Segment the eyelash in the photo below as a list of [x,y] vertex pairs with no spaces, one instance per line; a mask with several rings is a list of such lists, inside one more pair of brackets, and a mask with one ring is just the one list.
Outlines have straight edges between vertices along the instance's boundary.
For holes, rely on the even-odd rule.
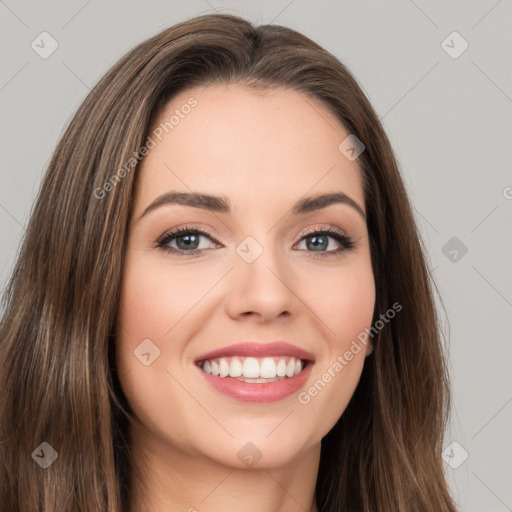
[[[321,236],[322,235],[327,235],[333,238],[340,243],[341,247],[337,249],[328,251],[305,251],[312,253],[310,257],[316,258],[320,258],[338,255],[343,252],[351,250],[356,246],[353,240],[340,229],[333,227],[327,228],[315,228],[308,231],[301,236],[300,241],[313,235]],[[158,240],[154,246],[168,253],[183,256],[193,256],[201,254],[205,249],[194,249],[189,251],[185,251],[167,246],[167,244],[180,235],[187,234],[203,235],[217,242],[211,233],[206,230],[199,229],[193,227],[186,226],[174,229],[167,232]]]

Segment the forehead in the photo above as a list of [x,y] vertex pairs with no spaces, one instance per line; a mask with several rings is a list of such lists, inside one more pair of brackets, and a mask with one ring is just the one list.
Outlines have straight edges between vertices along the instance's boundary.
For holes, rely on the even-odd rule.
[[234,203],[260,200],[284,202],[288,196],[294,200],[308,193],[320,193],[336,189],[348,194],[365,208],[358,163],[347,159],[339,149],[339,144],[350,134],[333,114],[317,99],[287,88],[272,89],[263,91],[250,89],[240,84],[226,84],[187,89],[172,99],[155,118],[149,134],[155,144],[144,159],[138,172],[137,196],[139,201],[146,202],[169,190],[195,191],[228,196]]

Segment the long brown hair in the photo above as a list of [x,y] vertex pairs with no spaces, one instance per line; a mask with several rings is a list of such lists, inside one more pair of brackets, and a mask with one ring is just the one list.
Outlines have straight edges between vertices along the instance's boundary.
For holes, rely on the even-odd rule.
[[[323,439],[315,499],[320,511],[341,512],[455,511],[443,473],[441,448],[449,407],[449,389],[433,290],[422,244],[393,152],[379,119],[349,70],[327,51],[303,35],[288,28],[272,25],[255,26],[237,16],[216,14],[197,17],[171,27],[133,49],[104,76],[79,107],[56,148],[40,188],[14,270],[3,298],[4,312],[0,326],[0,501],[3,512],[123,511],[128,510],[131,457],[127,430],[132,413],[120,386],[115,366],[116,317],[136,169],[154,116],[176,94],[193,86],[220,83],[241,83],[255,89],[288,87],[321,101],[366,147],[358,160],[362,174],[376,292],[374,321],[396,301],[404,308],[372,341],[375,350],[367,360],[356,392],[337,424]],[[35,462],[34,451],[45,441],[57,452],[57,460],[44,470]]]

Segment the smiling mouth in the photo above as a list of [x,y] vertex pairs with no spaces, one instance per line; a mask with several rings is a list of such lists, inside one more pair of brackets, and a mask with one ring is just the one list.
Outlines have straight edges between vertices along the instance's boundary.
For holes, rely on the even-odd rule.
[[287,355],[282,356],[264,357],[247,357],[239,356],[223,357],[201,360],[196,362],[203,372],[223,378],[232,378],[239,381],[251,383],[267,383],[274,382],[291,378],[301,373],[311,362],[311,361]]

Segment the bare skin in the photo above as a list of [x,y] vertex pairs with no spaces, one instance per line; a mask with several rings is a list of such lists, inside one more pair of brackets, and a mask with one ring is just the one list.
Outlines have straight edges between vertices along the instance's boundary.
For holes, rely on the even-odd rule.
[[[342,415],[359,381],[369,345],[354,353],[341,371],[333,372],[333,363],[350,349],[359,333],[371,325],[376,293],[365,217],[349,204],[335,203],[321,209],[295,215],[289,210],[304,196],[343,192],[366,212],[358,162],[347,159],[337,147],[350,134],[318,101],[286,88],[257,93],[240,85],[217,85],[186,90],[174,98],[155,121],[155,129],[193,96],[198,104],[151,149],[139,168],[122,283],[117,360],[121,385],[138,420],[131,426],[131,446],[150,494],[146,500],[137,481],[132,489],[130,512],[243,510],[247,512],[317,512],[314,495],[322,440]],[[243,403],[213,389],[195,365],[193,360],[206,352],[246,340],[269,342],[280,339],[313,353],[315,361],[303,392],[330,371],[331,379],[321,390],[301,402],[297,393],[275,402]],[[157,197],[169,191],[201,193],[229,197],[232,211],[221,213],[181,204],[164,204],[140,216]],[[200,255],[173,254],[154,245],[168,231],[180,225],[208,231],[211,235],[199,235]],[[147,367],[133,352],[147,338],[161,351]],[[262,248],[262,253],[249,264],[236,249],[249,236]],[[339,228],[356,244],[349,250],[331,234],[305,236],[312,229]],[[252,466],[239,457],[239,451],[247,446],[261,457]],[[184,251],[183,233],[165,244],[167,248]],[[257,245],[243,246],[255,252]]]

